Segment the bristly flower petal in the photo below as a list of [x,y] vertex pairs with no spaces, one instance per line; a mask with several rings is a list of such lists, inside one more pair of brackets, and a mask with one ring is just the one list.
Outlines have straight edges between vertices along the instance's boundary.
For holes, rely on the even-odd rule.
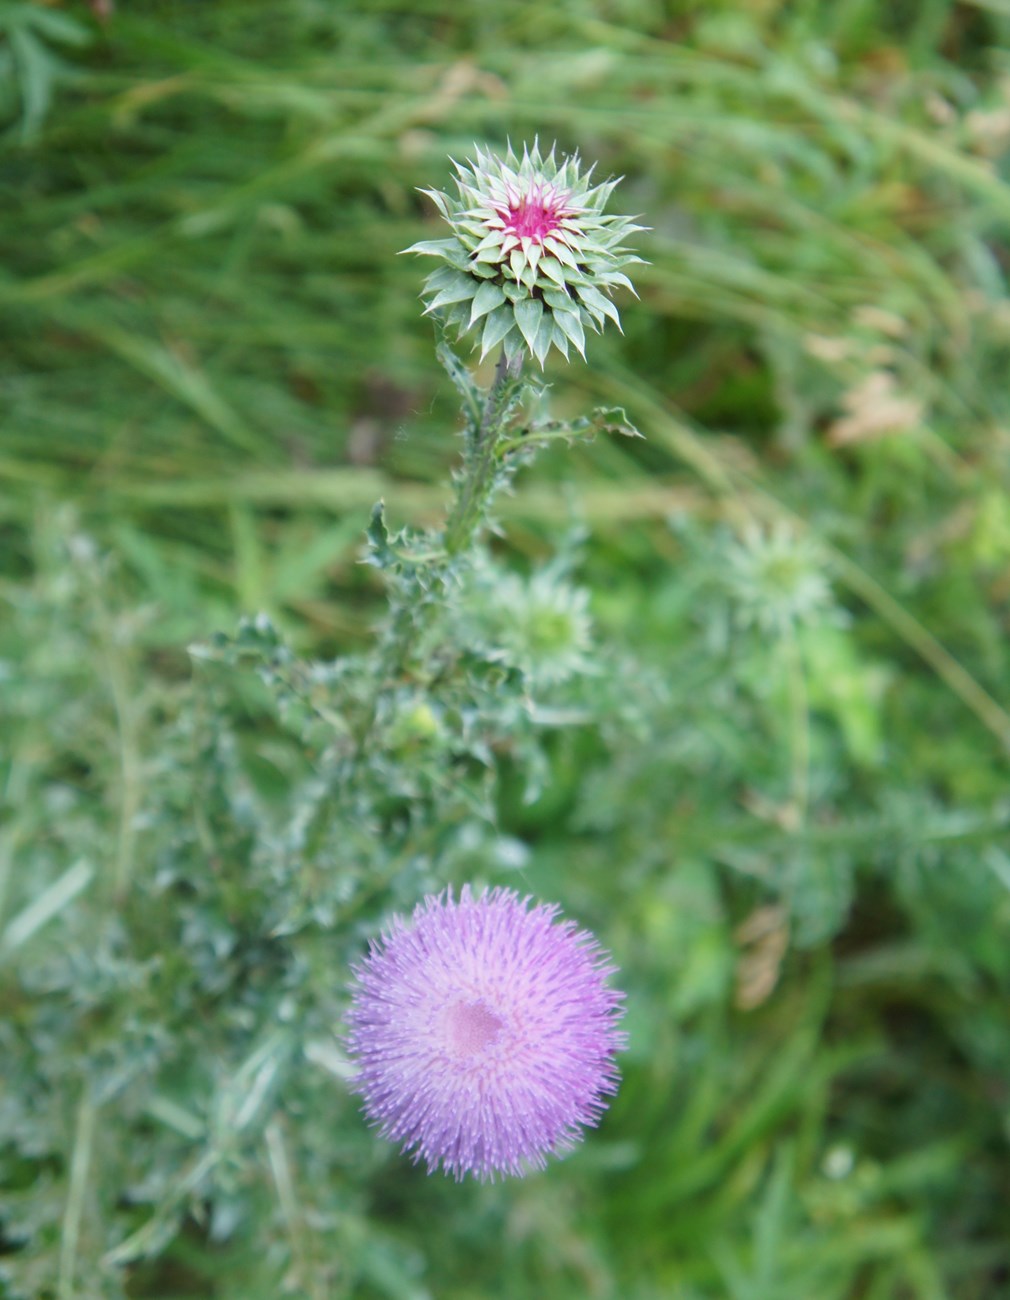
[[450,892],[424,899],[409,922],[398,916],[356,970],[346,1044],[359,1069],[354,1088],[363,1098],[365,1113],[384,1137],[400,1143],[433,1172],[439,1165],[459,1179],[469,1173],[481,1181],[545,1166],[547,1156],[571,1148],[586,1126],[595,1125],[618,1083],[614,1056],[626,1040],[617,1027],[623,995],[606,985],[613,968],[593,937],[570,921],[559,921],[557,906],[531,903],[508,889],[494,889],[475,898],[465,886],[457,902]]
[[[462,303],[446,320],[460,326],[460,336],[479,324],[482,354],[502,339],[510,357],[523,351],[536,357],[542,366],[552,345],[566,355],[569,340],[582,352],[585,324],[600,330],[608,318],[620,328],[619,314],[610,297],[616,286],[633,287],[621,268],[643,261],[624,246],[625,239],[644,228],[627,217],[602,211],[618,180],[591,185],[592,168],[583,175],[578,154],[557,159],[555,146],[544,158],[536,141],[517,158],[510,145],[503,158],[475,147],[476,162],[455,163],[457,196],[425,189],[452,230],[451,238],[421,241],[405,251],[440,258],[462,276],[450,288],[434,271],[421,291],[429,313]],[[514,317],[506,326],[500,313],[507,311]],[[558,294],[564,294],[571,305],[559,305]]]

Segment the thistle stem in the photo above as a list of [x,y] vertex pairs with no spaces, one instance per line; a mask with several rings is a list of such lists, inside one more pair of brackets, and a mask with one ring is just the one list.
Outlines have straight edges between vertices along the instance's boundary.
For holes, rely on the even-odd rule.
[[783,635],[788,678],[792,762],[791,793],[791,808],[799,830],[805,826],[808,812],[810,775],[810,729],[809,702],[804,661],[795,628],[790,622]]
[[455,501],[446,523],[444,534],[445,553],[452,558],[469,548],[484,514],[494,488],[498,470],[496,448],[504,423],[514,385],[521,371],[522,354],[509,361],[503,348],[498,360],[494,378],[488,391],[479,423],[474,432]]
[[[459,477],[456,497],[443,532],[443,545],[422,558],[437,568],[448,564],[472,545],[502,471],[497,452],[522,364],[521,354],[510,361],[503,350],[496,365],[494,378],[486,393],[479,419],[471,422],[463,472]],[[379,660],[374,687],[355,732],[357,754],[362,754],[377,717],[381,695],[400,674],[416,636],[419,616],[417,605],[394,600],[379,648]]]

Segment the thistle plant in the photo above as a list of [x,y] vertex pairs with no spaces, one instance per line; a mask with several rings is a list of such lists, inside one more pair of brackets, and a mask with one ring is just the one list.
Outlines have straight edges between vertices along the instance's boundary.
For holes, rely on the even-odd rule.
[[[528,1173],[566,1150],[599,1119],[617,1085],[620,1001],[603,948],[555,905],[523,900],[497,877],[525,863],[524,893],[539,894],[535,854],[501,824],[500,810],[549,786],[553,759],[547,733],[625,719],[607,692],[607,653],[595,644],[589,601],[571,577],[577,556],[571,544],[522,577],[486,545],[495,494],[542,444],[631,429],[620,410],[560,422],[544,414],[544,387],[523,374],[523,362],[617,315],[606,293],[624,283],[622,240],[632,223],[601,214],[611,183],[591,190],[574,160],[543,159],[536,149],[500,162],[481,152],[465,186],[486,185],[486,205],[475,224],[476,192],[444,207],[454,225],[441,268],[468,284],[469,302],[428,285],[428,312],[438,320],[437,354],[463,400],[463,454],[445,522],[429,529],[390,528],[381,502],[373,511],[364,558],[378,571],[386,604],[367,648],[324,661],[302,658],[263,614],[191,647],[194,671],[161,729],[145,780],[122,793],[122,817],[111,850],[101,816],[83,836],[74,817],[39,828],[41,887],[25,872],[12,895],[0,955],[18,963],[0,1039],[8,1088],[0,1112],[1,1237],[16,1247],[0,1254],[0,1291],[13,1297],[136,1294],[137,1266],[147,1260],[152,1295],[171,1290],[172,1259],[159,1281],[155,1257],[173,1254],[181,1229],[263,1259],[265,1293],[363,1294],[378,1229],[341,1238],[339,1288],[329,1286],[333,1233],[366,1180],[399,1155],[377,1143],[361,1115],[433,1168],[483,1179]],[[123,756],[104,756],[110,791],[137,769],[129,729],[146,674],[112,608],[112,588],[95,548],[74,536],[57,586],[95,636],[69,663],[112,661]],[[445,341],[445,325],[473,320],[501,355],[486,385]],[[89,888],[98,862],[117,863],[109,893]],[[548,891],[571,911],[562,880]]]
[[[315,777],[293,838],[303,844],[307,834],[354,864],[341,883],[315,871],[297,899],[276,899],[275,930],[296,934],[315,925],[336,931],[361,888],[374,921],[363,931],[347,931],[348,955],[368,940],[371,953],[356,963],[346,1042],[356,1068],[352,1083],[372,1124],[434,1168],[481,1179],[526,1172],[567,1149],[600,1115],[616,1083],[618,993],[605,985],[611,968],[590,935],[555,919],[557,907],[524,903],[508,889],[473,892],[464,876],[459,897],[438,891],[464,873],[455,864],[481,846],[477,876],[486,879],[494,860],[496,754],[506,753],[532,795],[548,777],[540,736],[546,726],[572,725],[602,716],[587,596],[567,580],[568,556],[519,579],[484,544],[495,494],[542,444],[607,431],[633,435],[622,411],[599,410],[570,422],[529,414],[545,393],[522,373],[524,359],[584,345],[584,331],[619,318],[608,292],[629,282],[619,268],[634,260],[622,240],[640,226],[601,211],[615,181],[591,188],[576,159],[543,158],[536,146],[500,160],[478,150],[476,163],[459,169],[459,199],[433,194],[453,234],[413,246],[446,262],[425,283],[426,312],[438,321],[437,354],[463,400],[463,455],[451,507],[441,528],[390,530],[382,502],[373,510],[365,559],[383,576],[388,605],[371,652],[325,665],[301,663],[262,620],[199,650],[201,660],[254,665],[287,715],[297,717],[315,763]],[[484,387],[446,342],[445,327],[479,325],[482,353],[500,347],[494,376]],[[387,905],[414,912],[410,924],[394,918],[379,940]]]
[[[465,459],[456,477],[456,496],[443,528],[434,534],[388,533],[381,505],[373,515],[368,559],[386,575],[391,606],[381,636],[380,664],[358,734],[361,755],[389,708],[389,682],[423,678],[431,661],[439,662],[442,687],[453,678],[444,665],[468,666],[469,711],[487,726],[505,701],[534,698],[588,674],[591,630],[585,596],[548,567],[525,582],[497,566],[481,543],[494,494],[540,443],[609,429],[633,435],[622,412],[600,411],[574,422],[523,419],[523,405],[540,392],[521,377],[523,359],[532,354],[542,366],[552,346],[568,358],[570,341],[582,353],[586,332],[620,320],[609,291],[631,284],[620,268],[638,259],[622,244],[640,226],[602,211],[616,181],[591,187],[576,158],[543,157],[536,144],[518,160],[510,148],[504,160],[478,150],[476,163],[457,167],[457,198],[427,190],[451,228],[451,238],[414,244],[411,250],[445,262],[428,277],[422,294],[440,326],[439,357],[463,398]],[[465,884],[460,899],[430,896],[409,927],[399,920],[357,971],[348,1043],[361,1068],[356,1085],[379,1132],[457,1176],[519,1174],[572,1144],[582,1127],[595,1122],[617,1077],[612,1057],[622,1041],[613,1024],[619,995],[607,989],[592,937],[551,923],[556,909],[539,905],[530,910],[507,890],[473,897]],[[478,325],[482,355],[500,346],[494,379],[483,390],[443,338],[446,327],[456,326],[460,337]],[[512,709],[503,730],[512,746],[528,731],[529,714],[522,706]],[[429,690],[424,731],[430,738],[438,728]],[[535,747],[524,747],[533,766]]]

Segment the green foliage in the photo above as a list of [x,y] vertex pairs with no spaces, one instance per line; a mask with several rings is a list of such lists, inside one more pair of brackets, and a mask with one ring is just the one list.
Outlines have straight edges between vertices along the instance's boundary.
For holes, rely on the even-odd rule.
[[59,83],[76,80],[74,69],[56,54],[54,47],[80,47],[88,42],[88,33],[82,25],[65,14],[30,3],[2,3],[0,7],[0,125],[13,120],[17,127],[17,136],[23,144],[35,138],[52,106],[54,91]]
[[[1008,320],[1008,14],[997,0],[682,2],[321,3],[120,4],[103,23],[69,2],[0,4],[0,793],[0,1296],[50,1298],[619,1296],[621,1300],[991,1300],[1010,1286],[1007,1150],[1010,1097],[1010,806],[1007,801]],[[593,927],[621,963],[631,1036],[622,1089],[597,1134],[541,1176],[484,1188],[427,1178],[368,1133],[350,1096],[339,1036],[348,966],[387,918],[429,890],[469,880],[516,884]],[[622,335],[593,336],[588,366],[548,362],[545,387],[471,372],[421,320],[419,268],[396,251],[441,232],[417,186],[444,188],[453,157],[536,135],[598,162],[650,227]],[[462,402],[462,447],[447,436]]]

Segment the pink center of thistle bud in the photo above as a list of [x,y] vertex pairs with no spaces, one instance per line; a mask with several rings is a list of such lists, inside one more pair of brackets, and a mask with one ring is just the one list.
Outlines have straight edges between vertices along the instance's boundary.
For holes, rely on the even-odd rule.
[[558,227],[561,214],[559,206],[535,200],[529,201],[524,199],[516,206],[510,206],[506,214],[506,228],[520,238],[531,238],[541,243]]
[[469,1056],[481,1051],[495,1042],[505,1023],[482,1003],[471,1003],[459,1002],[449,1009],[447,1019],[447,1035],[450,1048],[456,1056]]
[[492,203],[497,215],[497,225],[506,235],[518,240],[530,239],[542,245],[545,239],[558,231],[563,239],[565,233],[561,223],[575,212],[568,193],[542,181],[532,184],[524,193],[515,185],[508,186],[503,198]]

